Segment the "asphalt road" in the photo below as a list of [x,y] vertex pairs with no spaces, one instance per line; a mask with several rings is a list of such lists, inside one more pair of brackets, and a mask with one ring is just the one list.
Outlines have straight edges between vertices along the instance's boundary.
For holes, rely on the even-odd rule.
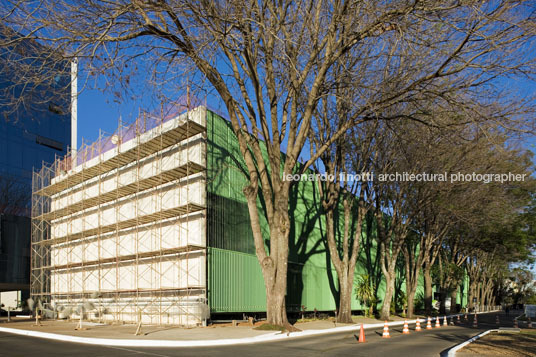
[[[390,329],[391,335],[390,340],[381,338],[382,329],[365,331],[367,343],[359,344],[352,333],[339,333],[266,343],[230,346],[199,348],[132,348],[97,346],[69,343],[15,335],[0,332],[0,356],[18,357],[73,356],[80,357],[89,356],[93,357],[106,356],[136,356],[140,357],[151,356],[169,357],[176,356],[253,356],[257,357],[270,356],[379,356],[383,357],[392,356],[400,357],[407,356],[437,356],[454,346],[485,330],[496,327],[495,320],[497,313],[479,315],[479,328],[471,328],[472,315],[469,319],[469,323],[464,323],[462,318],[462,325],[443,327],[437,329],[414,332],[414,325],[410,325],[410,335],[402,335],[402,325]],[[514,313],[507,317],[501,313],[501,326],[511,327]]]

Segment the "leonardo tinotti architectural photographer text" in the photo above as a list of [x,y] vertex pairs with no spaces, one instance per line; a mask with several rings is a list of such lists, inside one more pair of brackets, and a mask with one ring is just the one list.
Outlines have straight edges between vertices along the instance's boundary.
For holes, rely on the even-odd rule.
[[[445,172],[441,173],[429,173],[425,172],[417,173],[405,172],[383,173],[376,174],[371,172],[365,172],[357,174],[342,174],[338,175],[338,181],[343,182],[361,181],[398,182],[448,182],[452,183],[475,182],[480,182],[484,183],[497,182],[501,183],[525,181],[527,174],[511,173],[513,172],[503,173],[466,173],[462,172],[450,173]],[[283,175],[283,179],[287,181],[335,181],[335,175],[331,174],[311,174],[289,174]]]

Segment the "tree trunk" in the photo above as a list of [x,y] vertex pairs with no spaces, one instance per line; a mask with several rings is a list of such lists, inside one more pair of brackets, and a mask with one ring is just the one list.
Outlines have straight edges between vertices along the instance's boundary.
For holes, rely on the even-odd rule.
[[418,274],[412,279],[411,280],[411,275],[407,265],[406,267],[406,286],[407,308],[407,316],[408,318],[412,318],[414,314],[414,306],[415,296],[417,288],[418,282]]
[[457,313],[458,311],[456,302],[457,300],[458,290],[458,286],[456,286],[454,290],[451,293],[451,306],[450,313]]
[[[267,283],[265,282],[267,297],[267,322],[276,325],[284,326],[288,328],[289,325],[287,317],[285,300],[287,285],[288,255],[288,239],[290,223],[288,212],[288,198],[283,203],[285,210],[281,209],[281,203],[276,207],[276,211],[274,215],[274,222],[270,226],[271,232],[274,232],[270,235],[271,257],[275,254],[275,269],[268,269],[272,276]],[[275,238],[274,244],[271,243]]]
[[427,315],[431,315],[432,311],[432,294],[433,294],[432,290],[432,286],[431,267],[427,264],[425,264],[423,268],[424,286],[424,296],[425,310]]
[[[287,262],[280,261],[283,258],[278,259],[278,263],[273,269],[270,265],[274,265],[273,260],[270,256],[267,262],[266,258],[261,264],[265,281],[267,316],[267,322],[270,324],[288,327],[289,325],[286,312],[286,306],[285,302],[287,278]],[[284,255],[284,252],[279,252],[279,254]]]
[[474,307],[473,298],[474,300],[475,294],[475,289],[474,284],[475,284],[472,280],[469,282],[469,286],[468,303],[468,308],[470,312]]
[[337,322],[344,323],[353,323],[351,312],[351,299],[352,295],[353,279],[352,280],[352,286],[348,281],[348,277],[342,281],[340,281],[340,301],[338,314],[337,318]]
[[412,317],[413,319],[414,311],[414,307],[415,291],[411,292],[410,292],[407,297],[407,318],[411,319]]
[[[405,267],[406,287],[407,309],[406,313],[408,318],[412,318],[414,313],[414,303],[420,272],[422,265],[423,260],[420,252],[416,257],[414,253],[413,248],[410,242],[402,251],[404,257]],[[420,245],[423,246],[423,241],[421,238]]]
[[[361,237],[361,227],[364,216],[366,212],[363,207],[359,207],[359,214],[356,220],[356,225],[354,239],[350,248],[350,239],[351,205],[344,199],[344,227],[342,247],[340,247],[335,237],[336,226],[333,208],[337,206],[330,206],[326,213],[326,235],[331,261],[335,268],[339,281],[339,310],[337,316],[337,322],[346,323],[353,323],[351,315],[351,301],[354,282],[355,266],[359,252],[359,241]],[[342,248],[342,260],[339,254],[339,247]],[[360,200],[363,195],[361,194]]]
[[484,306],[484,283],[481,283],[479,284],[478,297],[479,295],[478,299],[479,299],[478,303],[480,307],[479,311],[482,311]]
[[484,306],[491,306],[491,298],[493,290],[492,280],[490,279],[489,279],[484,283],[483,284],[483,302]]
[[446,313],[445,308],[446,298],[448,294],[447,293],[446,289],[442,286],[440,286],[440,308],[439,310],[441,314],[445,314]]
[[285,300],[285,291],[286,286],[282,286],[281,284],[277,284],[273,286],[266,286],[266,296],[267,318],[267,323],[275,325],[284,326],[289,325],[287,318]]
[[393,273],[389,272],[389,273],[384,275],[386,283],[384,298],[382,306],[380,313],[380,319],[388,321],[390,318],[390,312],[392,299],[394,294],[395,286],[395,275],[393,271]]
[[255,243],[256,254],[260,264],[264,280],[266,295],[266,303],[267,323],[286,327],[290,331],[296,331],[288,322],[285,301],[287,281],[288,256],[289,252],[288,239],[290,229],[290,221],[288,211],[288,196],[281,193],[274,199],[275,205],[272,218],[269,222],[270,234],[270,255],[267,254],[261,229],[257,204],[257,188],[254,184],[244,188],[244,193],[247,199],[251,222],[251,226]]

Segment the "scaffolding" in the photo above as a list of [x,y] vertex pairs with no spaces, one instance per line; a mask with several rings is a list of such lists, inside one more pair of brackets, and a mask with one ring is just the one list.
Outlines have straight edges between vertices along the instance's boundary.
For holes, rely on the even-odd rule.
[[82,314],[91,319],[112,322],[125,322],[190,326],[204,323],[208,313],[206,298],[206,212],[205,208],[206,174],[206,108],[201,106],[194,108],[174,105],[174,112],[156,116],[145,113],[129,126],[120,125],[112,135],[100,134],[97,141],[63,157],[33,173],[32,192],[31,297],[56,311],[58,317],[74,317]]

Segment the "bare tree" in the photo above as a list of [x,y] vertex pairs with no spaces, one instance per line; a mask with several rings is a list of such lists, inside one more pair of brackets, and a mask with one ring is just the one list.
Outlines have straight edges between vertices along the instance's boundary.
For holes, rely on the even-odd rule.
[[[519,55],[531,45],[532,19],[523,12],[526,6],[523,1],[501,1],[491,4],[474,1],[416,1],[379,3],[372,1],[208,1],[102,1],[96,0],[31,2],[6,0],[0,14],[5,23],[28,38],[47,45],[67,59],[77,58],[90,74],[106,76],[115,89],[129,89],[136,78],[150,81],[156,88],[177,87],[185,81],[201,81],[200,87],[215,91],[227,110],[248,173],[248,185],[243,189],[247,201],[258,260],[261,265],[266,289],[268,323],[288,325],[285,308],[289,229],[288,199],[291,182],[285,179],[286,175],[309,167],[341,136],[353,126],[376,117],[386,108],[406,102],[419,102],[434,94],[438,108],[448,102],[470,109],[465,103],[494,95],[490,81],[506,74],[531,73],[532,59]],[[362,58],[351,71],[353,81],[359,82],[360,97],[355,117],[339,127],[327,141],[301,166],[296,165],[307,139],[319,100],[334,87],[333,65],[346,54]],[[260,225],[260,214],[265,214],[269,227],[269,242],[266,246]],[[265,205],[265,212],[258,211],[259,194]],[[491,120],[481,115],[480,120]]]
[[[456,183],[449,182],[449,175],[453,172],[460,169],[460,163],[465,163],[469,152],[474,149],[473,138],[465,133],[467,131],[464,125],[446,128],[440,128],[423,125],[417,122],[407,123],[407,130],[399,136],[403,143],[401,152],[407,171],[416,174],[442,175],[412,182],[406,210],[413,212],[412,219],[412,229],[414,233],[407,238],[402,248],[405,264],[406,286],[406,294],[408,301],[408,317],[413,316],[415,294],[418,286],[421,270],[424,269],[425,296],[425,304],[428,315],[431,311],[432,280],[431,268],[439,255],[444,237],[449,233],[452,226],[456,222],[453,218],[450,203],[461,199]],[[451,120],[447,117],[460,115],[453,110],[451,112],[439,113],[437,121],[440,122],[442,116],[445,124]]]
[[30,116],[39,121],[39,114],[51,111],[58,114],[68,114],[70,86],[70,62],[64,59],[63,54],[52,48],[44,45],[35,40],[23,35],[0,23],[0,120],[17,122],[21,117]]
[[[326,222],[326,238],[331,260],[337,273],[339,284],[339,298],[337,322],[352,323],[351,306],[356,265],[359,256],[363,223],[367,213],[371,209],[373,202],[371,194],[372,176],[370,176],[374,154],[374,138],[379,127],[378,122],[371,121],[349,130],[346,134],[335,141],[320,157],[320,163],[324,173],[328,175],[328,180],[322,181],[317,181],[322,202],[322,207]],[[326,100],[321,102],[310,138],[312,155],[329,140],[339,127],[350,121],[355,113],[350,92],[338,87],[336,99],[332,102]],[[316,172],[320,170],[314,164]],[[354,176],[356,172],[360,177]]]
[[503,134],[496,133],[478,141],[471,154],[472,158],[468,159],[466,168],[483,174],[513,172],[525,175],[526,179],[518,182],[499,182],[492,180],[486,183],[474,182],[467,182],[458,185],[459,193],[459,201],[464,200],[464,205],[450,208],[451,218],[454,223],[449,232],[446,240],[440,246],[441,251],[438,261],[438,278],[440,287],[442,306],[449,292],[454,303],[462,276],[462,270],[465,268],[470,278],[470,297],[469,306],[473,308],[472,297],[477,297],[480,304],[492,304],[492,291],[501,272],[511,262],[525,259],[527,249],[530,245],[519,232],[525,229],[520,226],[519,215],[529,205],[534,189],[534,180],[529,177],[533,165],[525,152],[512,146]]

